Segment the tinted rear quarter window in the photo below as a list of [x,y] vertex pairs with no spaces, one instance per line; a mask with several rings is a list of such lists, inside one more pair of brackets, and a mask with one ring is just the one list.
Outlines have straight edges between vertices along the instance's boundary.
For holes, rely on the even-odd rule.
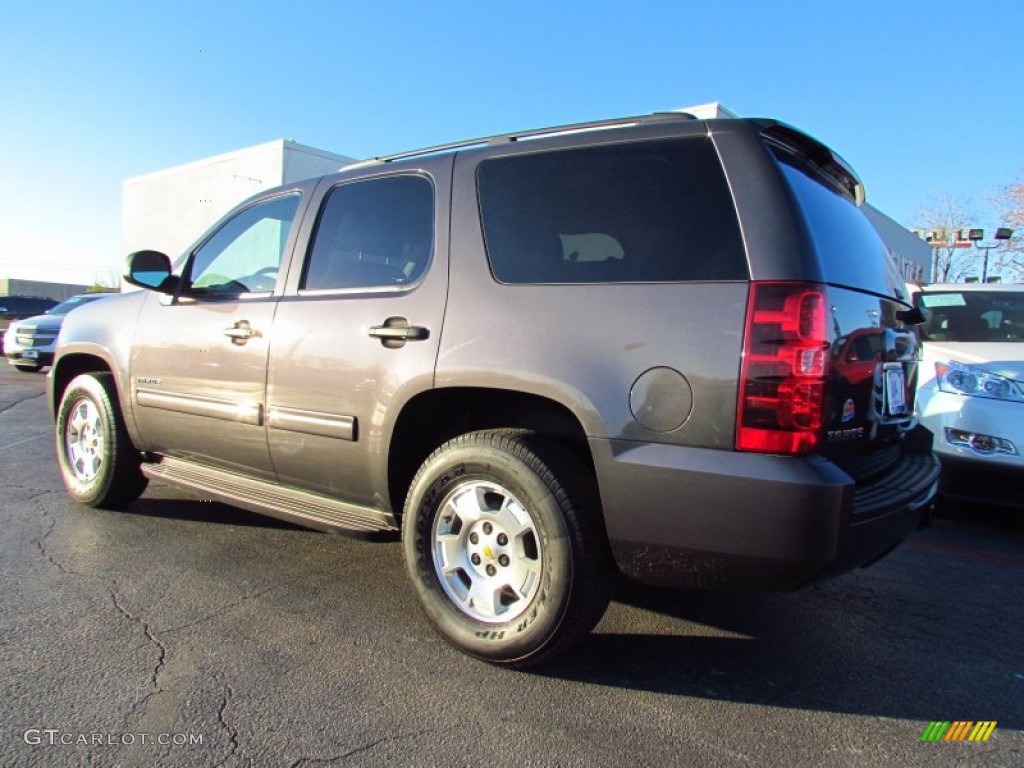
[[478,192],[488,256],[495,279],[505,283],[571,283],[745,280],[749,274],[734,205],[715,149],[709,138],[699,137],[537,153],[485,160],[478,169]]

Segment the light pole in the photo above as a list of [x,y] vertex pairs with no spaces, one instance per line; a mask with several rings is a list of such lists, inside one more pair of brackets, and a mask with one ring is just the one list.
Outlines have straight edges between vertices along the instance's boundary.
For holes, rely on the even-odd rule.
[[[1001,243],[997,242],[993,244],[985,245],[979,245],[979,243],[984,237],[984,229],[969,229],[968,238],[976,248],[984,250],[983,267],[981,279],[982,284],[987,283],[987,271],[988,267],[989,253],[992,249],[1000,247]],[[1012,228],[1001,227],[996,229],[995,238],[996,241],[1006,241],[1012,238],[1013,232]]]

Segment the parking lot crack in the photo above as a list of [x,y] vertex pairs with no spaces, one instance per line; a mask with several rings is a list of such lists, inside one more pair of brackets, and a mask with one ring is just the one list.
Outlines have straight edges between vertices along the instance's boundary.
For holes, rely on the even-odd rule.
[[225,682],[224,689],[220,706],[217,715],[219,726],[228,734],[231,744],[231,748],[227,755],[217,763],[214,768],[219,768],[224,765],[228,760],[239,752],[240,746],[238,731],[233,726],[229,724],[225,718],[225,713],[234,696],[234,692],[231,686]]
[[241,606],[247,602],[261,597],[280,588],[290,586],[301,579],[295,579],[290,581],[273,585],[245,595],[236,600],[219,607],[215,611],[188,623],[161,630],[162,634],[166,635],[194,628],[212,619],[223,617],[225,613]]
[[308,766],[315,766],[330,765],[347,759],[355,755],[369,750],[377,746],[382,743],[393,740],[391,737],[383,737],[339,755],[323,758],[313,758],[303,757],[291,764],[290,768],[304,768]]
[[167,648],[154,633],[149,623],[144,619],[135,615],[123,605],[115,589],[110,589],[110,595],[114,606],[124,617],[141,628],[148,641],[156,648],[158,657],[152,673],[150,681],[154,690],[145,696],[131,711],[135,712],[145,707],[148,701],[163,690],[160,681],[160,677],[165,665],[167,657]]
[[[39,537],[34,539],[33,543],[39,551],[41,556],[49,563],[63,573],[71,575],[84,576],[88,575],[70,569],[54,557],[49,548],[48,543],[49,538],[57,526],[57,519],[49,512],[44,509],[41,516],[49,523],[46,529]],[[54,491],[43,491],[27,497],[24,501],[30,501],[39,497],[54,493]]]
[[345,760],[353,756],[370,750],[384,743],[414,739],[425,734],[438,732],[437,728],[426,728],[407,733],[385,736],[354,748],[342,754],[321,758],[302,757],[292,763],[288,768],[305,768],[309,766],[320,766],[334,764]]
[[15,400],[6,406],[0,408],[0,416],[2,416],[9,411],[26,402],[35,399],[43,397],[46,392],[41,392],[31,395]]

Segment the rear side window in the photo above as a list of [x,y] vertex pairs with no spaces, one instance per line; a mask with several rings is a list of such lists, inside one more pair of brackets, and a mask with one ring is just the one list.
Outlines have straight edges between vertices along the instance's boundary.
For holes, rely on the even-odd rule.
[[316,228],[302,289],[325,290],[401,286],[415,282],[424,272],[432,252],[434,212],[433,186],[429,180],[420,176],[406,175],[372,179],[341,184],[329,192]]
[[492,159],[480,163],[477,182],[487,252],[495,279],[507,283],[576,283],[741,280],[749,275],[734,205],[717,154],[708,138],[633,143]]

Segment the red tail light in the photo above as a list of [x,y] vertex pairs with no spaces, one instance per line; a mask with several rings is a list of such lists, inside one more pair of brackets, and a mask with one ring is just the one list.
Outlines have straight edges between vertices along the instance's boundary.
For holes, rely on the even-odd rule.
[[827,301],[824,287],[815,283],[751,283],[745,331],[744,349],[738,403],[736,450],[791,454],[807,454],[816,450],[822,429],[823,407],[829,360],[826,315]]

